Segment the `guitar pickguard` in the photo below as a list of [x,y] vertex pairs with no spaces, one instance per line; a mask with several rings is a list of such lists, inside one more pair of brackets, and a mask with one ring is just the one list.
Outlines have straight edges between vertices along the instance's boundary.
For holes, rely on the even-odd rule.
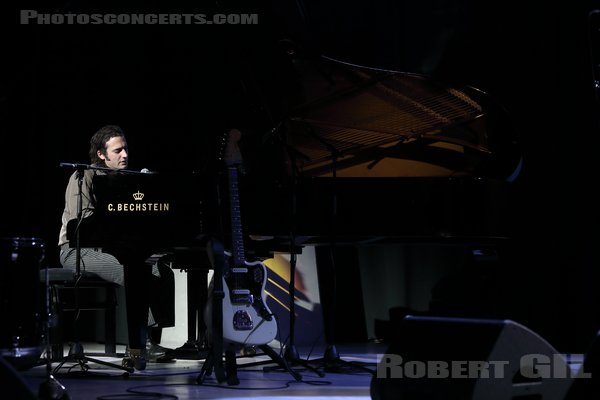
[[244,266],[225,268],[223,279],[224,284],[223,333],[224,338],[230,341],[252,345],[258,345],[265,344],[274,339],[277,331],[277,324],[271,312],[267,306],[264,289],[267,281],[266,267],[262,262],[245,262]]
[[223,275],[228,288],[230,288],[230,297],[232,304],[254,304],[256,297],[260,298],[263,287],[263,283],[265,280],[265,274],[261,264],[239,267],[234,267],[230,269]]

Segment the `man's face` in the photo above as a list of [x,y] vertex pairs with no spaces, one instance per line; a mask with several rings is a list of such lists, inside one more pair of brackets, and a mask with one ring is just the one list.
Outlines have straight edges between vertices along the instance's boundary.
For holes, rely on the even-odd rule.
[[98,156],[105,161],[108,168],[117,169],[126,169],[128,165],[128,151],[127,144],[125,138],[120,136],[116,136],[107,141],[105,146],[106,150],[106,156],[99,151],[98,152]]

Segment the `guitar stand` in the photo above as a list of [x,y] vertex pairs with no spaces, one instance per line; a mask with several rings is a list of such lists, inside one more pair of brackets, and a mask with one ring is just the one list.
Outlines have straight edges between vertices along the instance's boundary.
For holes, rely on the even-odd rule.
[[302,376],[291,368],[285,359],[275,352],[272,348],[267,345],[262,345],[256,346],[272,359],[271,360],[259,361],[245,364],[238,366],[236,360],[236,354],[234,345],[229,345],[224,352],[225,363],[224,370],[222,365],[223,355],[215,351],[217,347],[212,347],[204,363],[200,373],[197,379],[197,384],[202,384],[207,376],[211,375],[214,369],[217,381],[220,383],[226,381],[228,385],[239,385],[239,380],[237,373],[238,369],[267,364],[275,362],[279,366],[274,368],[280,368],[290,373],[296,381],[302,381]]
[[[203,384],[206,377],[211,375],[213,371],[218,382],[221,383],[225,381],[230,385],[235,385],[239,384],[239,379],[237,376],[237,366],[234,346],[229,344],[223,352],[223,335],[222,304],[224,297],[222,276],[223,266],[225,261],[223,244],[217,240],[210,240],[207,245],[208,254],[214,269],[213,279],[212,306],[212,325],[211,327],[212,333],[210,349],[199,375],[196,380],[199,385]],[[267,345],[260,345],[259,348],[273,360],[268,363],[275,361],[281,368],[286,370],[293,376],[296,381],[302,381],[301,375],[290,368],[286,361]],[[245,364],[241,367],[245,367],[266,363],[264,362],[258,362]],[[223,353],[225,354],[225,366],[223,366]]]
[[211,344],[209,347],[209,351],[200,373],[197,378],[197,383],[202,384],[206,376],[215,372],[216,379],[220,383],[227,379],[227,374],[222,364],[223,350],[223,337],[222,304],[224,297],[223,284],[222,280],[223,272],[223,268],[225,261],[223,244],[218,240],[212,239],[207,242],[207,253],[213,267],[213,272],[212,313],[211,317],[212,323],[211,329],[212,331]]
[[[269,368],[269,370],[282,369],[288,372],[298,382],[302,381],[302,377],[300,373],[291,368],[289,364],[285,358],[280,356],[278,353],[269,346],[265,344],[265,345],[256,346],[262,350],[264,354],[268,355],[272,360],[259,361],[250,363],[246,363],[241,366],[236,368],[243,368],[261,365],[267,364],[275,362],[278,366],[277,367]],[[267,368],[264,369],[267,370]]]
[[226,381],[228,385],[238,385],[239,381],[235,364],[235,353],[233,350],[229,349],[225,351],[225,369],[223,369],[222,359],[223,355],[216,351],[216,347],[211,347],[209,354],[206,358],[200,373],[197,378],[197,384],[203,384],[206,377],[211,375],[214,369],[216,378],[219,383]]
[[324,377],[325,374],[312,365],[313,361],[301,359],[297,350],[294,346],[287,346],[284,355],[285,368],[280,362],[278,367],[265,368],[266,371],[276,370],[281,368],[288,369],[290,364],[293,366],[301,366],[306,369],[316,374],[320,377]]

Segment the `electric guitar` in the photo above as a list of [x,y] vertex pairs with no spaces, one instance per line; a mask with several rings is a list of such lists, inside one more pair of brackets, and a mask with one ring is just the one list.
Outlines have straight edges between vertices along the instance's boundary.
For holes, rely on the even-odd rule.
[[238,185],[238,169],[241,160],[241,156],[238,145],[241,134],[239,130],[231,130],[228,134],[224,159],[228,170],[232,241],[231,255],[227,255],[223,273],[223,284],[224,296],[222,304],[223,310],[223,340],[248,345],[265,345],[274,339],[278,328],[274,316],[267,306],[265,288],[267,280],[267,268],[261,261],[249,262],[245,260]]

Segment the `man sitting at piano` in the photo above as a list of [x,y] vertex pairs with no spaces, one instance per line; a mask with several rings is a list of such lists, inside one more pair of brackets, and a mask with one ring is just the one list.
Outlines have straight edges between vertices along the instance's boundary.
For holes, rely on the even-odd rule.
[[[174,308],[174,279],[173,272],[169,266],[159,262],[152,265],[146,262],[149,255],[132,249],[108,252],[100,248],[80,248],[80,270],[96,273],[104,279],[125,286],[126,307],[128,326],[128,351],[123,361],[124,365],[140,370],[146,369],[146,361],[168,361],[168,349],[159,346],[163,327],[174,326],[175,313]],[[95,201],[92,180],[96,174],[106,174],[114,171],[127,169],[129,162],[128,146],[124,132],[119,126],[107,125],[98,130],[90,140],[89,156],[92,167],[108,168],[111,170],[84,169],[83,174],[81,192],[82,218],[88,218],[94,213]],[[78,218],[78,201],[79,197],[78,170],[70,177],[65,194],[65,206],[62,216],[62,225],[59,237],[60,261],[64,268],[76,269],[77,253],[76,248],[70,247],[67,235],[67,223]]]

